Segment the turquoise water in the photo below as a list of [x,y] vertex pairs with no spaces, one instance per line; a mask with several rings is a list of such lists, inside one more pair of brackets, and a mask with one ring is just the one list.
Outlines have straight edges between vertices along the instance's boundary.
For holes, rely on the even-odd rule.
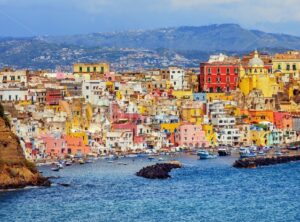
[[146,159],[130,160],[121,160],[129,165],[119,165],[115,163],[108,163],[104,160],[99,160],[94,164],[75,165],[58,172],[51,172],[48,167],[41,168],[45,175],[61,176],[57,179],[52,182],[71,183],[71,187],[64,187],[57,185],[50,188],[38,188],[0,193],[0,222],[19,221],[96,221],[269,221],[300,221],[300,163],[292,163],[254,169],[236,169],[231,167],[234,159],[230,157],[199,161],[194,157],[178,157],[185,165],[183,169],[174,170],[171,174],[173,178],[165,180],[150,180],[138,177],[133,174],[142,167],[153,163]]

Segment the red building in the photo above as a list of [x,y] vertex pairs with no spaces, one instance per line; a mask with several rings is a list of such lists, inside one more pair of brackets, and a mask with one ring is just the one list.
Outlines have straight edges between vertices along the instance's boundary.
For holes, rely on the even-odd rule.
[[206,62],[207,63],[202,63],[200,64],[199,87],[200,92],[228,92],[237,88],[239,71],[239,63],[235,62],[214,62],[210,63]]
[[46,104],[49,105],[57,105],[59,104],[59,100],[62,100],[63,99],[63,95],[61,90],[52,89],[48,89],[50,90],[47,90],[46,95]]

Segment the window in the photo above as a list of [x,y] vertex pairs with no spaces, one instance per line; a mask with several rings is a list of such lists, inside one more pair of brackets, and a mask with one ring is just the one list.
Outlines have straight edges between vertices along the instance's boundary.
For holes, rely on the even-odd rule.
[[230,90],[230,87],[227,86],[227,92],[231,91]]
[[101,72],[103,75],[104,71],[104,67],[101,67]]
[[281,70],[281,64],[278,64],[278,70]]
[[230,69],[228,67],[226,70],[226,74],[229,74],[230,73]]
[[235,74],[238,74],[238,68],[235,68],[234,71]]
[[212,82],[211,81],[211,78],[209,76],[208,78],[208,83]]
[[219,77],[217,77],[217,82],[220,83],[221,82],[221,78]]
[[89,86],[86,86],[86,90],[89,90]]
[[230,82],[230,78],[228,77],[226,77],[226,82],[229,83]]
[[79,71],[82,72],[82,67],[79,67]]
[[93,67],[93,71],[96,72],[97,68],[98,67]]
[[217,74],[220,74],[220,68],[217,69]]
[[289,71],[290,69],[290,65],[288,63],[286,66],[286,70]]
[[173,75],[171,75],[171,79],[173,79]]
[[87,67],[87,72],[90,72],[90,67]]
[[296,71],[297,67],[296,68],[296,64],[293,64],[293,71]]
[[211,68],[208,68],[207,70],[208,74],[211,74]]

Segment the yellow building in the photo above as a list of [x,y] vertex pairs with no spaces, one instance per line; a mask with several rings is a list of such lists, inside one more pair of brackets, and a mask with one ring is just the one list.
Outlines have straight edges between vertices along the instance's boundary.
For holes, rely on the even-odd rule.
[[291,78],[295,79],[299,79],[300,67],[300,52],[298,51],[288,51],[287,53],[281,54],[275,54],[274,58],[272,59],[273,67],[272,67],[274,72],[283,74],[282,75],[282,77],[284,77],[288,78],[286,81]]
[[187,122],[196,124],[200,124],[202,123],[203,115],[203,107],[201,103],[195,103],[195,102],[191,104],[186,104],[181,106],[181,119],[183,122]]
[[173,133],[178,130],[178,129],[180,125],[180,123],[164,123],[160,125],[161,131],[167,131],[171,133]]
[[255,51],[254,56],[249,62],[249,63],[245,70],[242,66],[240,69],[240,76],[239,87],[242,93],[247,96],[253,89],[261,90],[264,97],[272,97],[273,94],[277,94],[281,86],[277,83],[276,78],[273,74],[269,73],[269,70],[264,66],[264,62],[260,59],[257,51]]
[[193,99],[193,91],[189,90],[174,90],[173,92],[172,90],[172,95],[178,99]]
[[206,93],[206,98],[208,102],[210,102],[216,100],[228,101],[232,101],[233,100],[233,96],[225,94],[226,93]]
[[268,143],[268,139],[269,131],[263,131],[251,130],[250,133],[251,137],[251,141],[253,145],[260,146],[266,146]]
[[110,68],[108,63],[77,63],[73,65],[73,72],[76,73],[81,73],[79,74],[88,73],[97,73],[102,74],[106,73],[110,71]]
[[213,129],[213,125],[205,124],[201,126],[203,127],[202,128],[205,133],[206,140],[208,141],[211,146],[216,145],[217,139],[216,133],[215,133]]

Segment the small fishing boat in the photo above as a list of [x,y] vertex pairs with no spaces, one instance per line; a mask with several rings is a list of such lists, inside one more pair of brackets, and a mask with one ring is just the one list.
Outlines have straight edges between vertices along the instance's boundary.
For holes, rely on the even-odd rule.
[[50,169],[53,171],[59,171],[61,169],[58,167],[54,167]]
[[200,158],[201,159],[212,159],[217,158],[217,155],[210,153],[206,150],[199,150],[197,153],[197,154]]
[[155,157],[151,156],[149,156],[148,159],[151,160],[155,159]]
[[71,166],[72,165],[72,161],[66,161],[65,165],[67,166]]
[[294,146],[291,146],[287,147],[287,149],[293,151],[297,151],[298,149],[298,147]]
[[79,159],[78,163],[81,164],[85,164],[85,161],[83,159]]
[[126,156],[126,157],[131,158],[137,158],[139,156],[136,154],[129,154],[127,155]]
[[265,152],[261,150],[262,151],[259,151],[257,155],[260,156],[266,156],[266,153]]
[[114,161],[107,161],[107,163],[114,163]]
[[87,163],[94,163],[93,159],[89,158],[84,162]]
[[240,148],[240,158],[252,158],[257,156],[256,153],[255,153],[249,150],[251,149],[248,148]]
[[231,155],[231,153],[228,148],[223,147],[219,147],[221,148],[218,148],[218,152],[219,156],[226,156]]
[[62,164],[61,163],[57,163],[56,166],[57,168],[62,169],[64,168]]
[[164,161],[164,158],[160,157],[162,158],[158,158],[158,161]]
[[284,154],[280,151],[276,151],[273,153],[277,156],[282,156]]

